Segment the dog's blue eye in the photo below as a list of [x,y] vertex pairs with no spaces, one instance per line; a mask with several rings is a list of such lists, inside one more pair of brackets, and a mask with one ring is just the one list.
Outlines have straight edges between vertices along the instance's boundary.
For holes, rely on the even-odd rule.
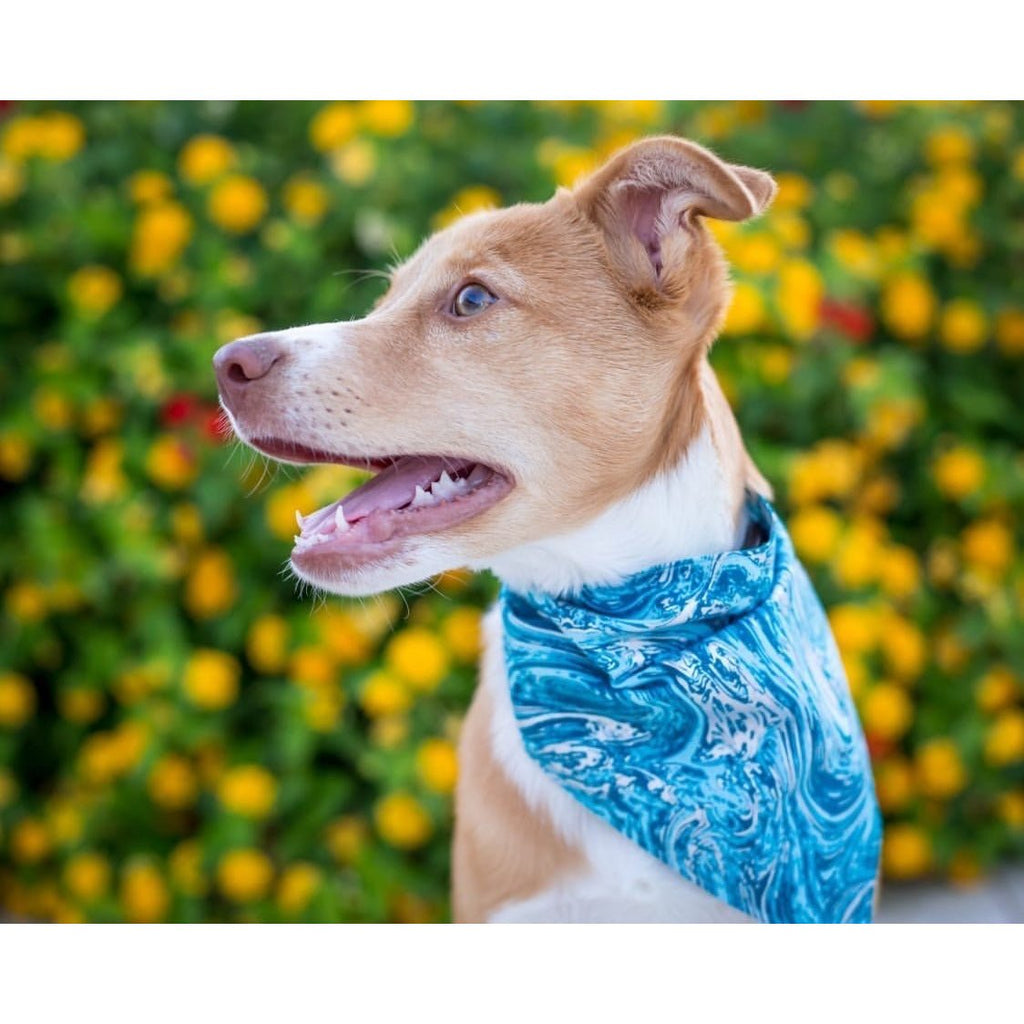
[[455,316],[464,317],[472,316],[479,313],[496,301],[497,297],[480,284],[468,284],[461,289],[456,296],[453,303],[452,311]]

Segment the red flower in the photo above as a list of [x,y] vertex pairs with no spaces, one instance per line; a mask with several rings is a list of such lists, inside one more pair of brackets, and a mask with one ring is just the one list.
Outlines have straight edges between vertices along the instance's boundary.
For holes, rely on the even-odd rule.
[[822,321],[856,342],[863,342],[870,338],[874,330],[874,322],[869,312],[863,307],[829,298],[824,298],[820,310]]
[[198,404],[196,397],[186,393],[179,393],[170,397],[165,403],[161,411],[161,423],[166,430],[182,426],[194,417]]
[[221,445],[230,439],[232,432],[226,414],[217,406],[206,406],[203,411],[202,422],[202,432],[207,439]]

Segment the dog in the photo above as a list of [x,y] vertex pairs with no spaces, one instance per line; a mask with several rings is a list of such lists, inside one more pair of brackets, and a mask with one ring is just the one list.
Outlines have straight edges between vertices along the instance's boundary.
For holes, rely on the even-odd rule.
[[390,276],[390,288],[365,319],[295,328],[234,340],[213,357],[222,403],[239,438],[272,458],[295,463],[342,463],[376,472],[368,484],[299,522],[290,566],[298,577],[327,591],[356,597],[414,583],[458,566],[492,570],[503,583],[501,598],[485,619],[481,680],[462,727],[453,852],[453,917],[459,922],[870,921],[878,868],[880,825],[865,746],[826,619],[797,560],[707,357],[730,302],[727,264],[704,219],[747,220],[766,209],[777,188],[768,172],[728,163],[692,141],[666,136],[640,140],[549,201],[468,215],[430,238]]

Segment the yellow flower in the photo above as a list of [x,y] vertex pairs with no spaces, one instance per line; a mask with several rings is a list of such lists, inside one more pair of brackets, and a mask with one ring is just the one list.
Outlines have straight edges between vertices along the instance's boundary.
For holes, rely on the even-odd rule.
[[734,285],[731,302],[722,327],[722,334],[735,336],[754,333],[763,327],[765,320],[765,304],[760,290],[754,285],[748,282],[740,281]]
[[978,519],[965,528],[962,534],[962,547],[965,560],[974,566],[998,575],[1005,571],[1013,558],[1013,533],[1002,521],[995,519]]
[[335,662],[330,652],[322,647],[308,645],[295,649],[289,663],[288,674],[293,680],[301,685],[313,687],[322,687],[334,683],[337,674]]
[[38,420],[47,428],[54,431],[62,431],[67,429],[71,424],[73,417],[73,407],[67,397],[57,391],[47,387],[41,387],[33,394],[32,401],[33,410]]
[[828,612],[830,624],[838,646],[844,655],[862,655],[872,650],[877,646],[880,627],[880,621],[877,612],[867,606],[855,604],[840,604],[832,607]]
[[191,762],[183,756],[176,754],[168,754],[159,759],[150,772],[147,782],[147,789],[153,801],[161,807],[170,810],[180,810],[191,806],[196,800],[199,790],[197,774]]
[[987,762],[996,766],[1003,766],[1016,763],[1024,760],[1024,711],[1017,709],[1002,711],[986,732],[984,744],[984,755]]
[[870,734],[881,739],[895,740],[899,738],[907,731],[913,719],[913,704],[903,689],[890,683],[879,683],[866,694],[862,703],[862,717],[865,728]]
[[538,162],[552,171],[556,184],[565,187],[571,187],[578,180],[594,170],[598,162],[598,155],[595,151],[578,146],[569,145],[558,139],[545,139],[537,148]]
[[879,568],[879,581],[884,592],[889,596],[896,599],[905,599],[916,593],[920,586],[921,576],[920,562],[915,552],[905,546],[891,545],[884,550]]
[[833,575],[840,584],[849,589],[859,589],[878,579],[883,553],[883,547],[880,525],[877,520],[862,517],[853,521],[848,528],[838,549],[832,568]]
[[1024,355],[1024,310],[1011,308],[1007,308],[997,314],[995,324],[995,334],[997,343],[1000,349],[1005,355],[1012,356]]
[[10,854],[15,862],[25,864],[35,864],[47,857],[52,850],[52,841],[48,830],[40,819],[33,817],[24,817],[12,828],[8,842]]
[[829,237],[828,243],[831,253],[839,264],[852,275],[864,280],[873,280],[877,278],[880,268],[880,261],[875,244],[859,231],[851,229],[834,231]]
[[795,251],[805,250],[811,241],[811,233],[807,221],[797,213],[785,210],[775,210],[774,203],[768,214],[768,222],[777,238],[790,250]]
[[894,613],[888,613],[881,624],[879,639],[887,668],[898,680],[909,681],[916,679],[922,673],[927,657],[927,647],[925,639],[919,628],[908,619]]
[[239,686],[240,666],[232,655],[222,651],[203,648],[195,651],[189,659],[185,669],[183,683],[186,695],[192,703],[205,710],[219,710],[231,704],[237,699]]
[[187,210],[179,203],[171,201],[159,201],[142,208],[134,221],[129,253],[129,264],[136,273],[145,276],[154,276],[169,270],[179,259],[193,233],[193,220]]
[[935,315],[936,299],[929,282],[918,274],[910,272],[901,272],[889,279],[883,290],[880,301],[880,316],[890,331],[898,337],[908,340],[915,340],[923,337],[928,331]]
[[134,173],[128,180],[128,190],[132,201],[139,205],[147,205],[164,201],[172,195],[174,188],[173,183],[169,177],[160,171],[150,170],[141,170]]
[[880,809],[887,814],[896,813],[906,808],[915,794],[914,773],[909,763],[903,757],[896,757],[884,761],[875,767],[875,785]]
[[170,894],[163,878],[155,865],[146,861],[137,861],[125,868],[120,888],[120,899],[126,919],[134,923],[146,923],[162,921],[166,916],[170,906]]
[[97,265],[90,265],[81,268],[72,274],[68,282],[68,294],[71,302],[81,314],[91,317],[99,317],[103,315],[117,303],[123,294],[123,288],[119,276],[109,268]]
[[954,163],[966,163],[972,159],[974,152],[974,142],[964,129],[954,124],[933,131],[927,138],[925,144],[925,155],[928,162],[938,166]]
[[481,615],[479,610],[470,606],[462,606],[451,612],[442,623],[441,632],[448,647],[456,661],[465,664],[475,664],[481,650]]
[[912,398],[882,398],[872,403],[869,409],[863,440],[873,449],[892,450],[903,444],[915,426],[923,420],[924,411],[921,402]]
[[930,869],[932,862],[932,852],[930,838],[920,827],[909,823],[898,823],[889,826],[885,833],[883,844],[883,868],[887,877],[898,880],[905,880],[919,877]]
[[20,165],[11,160],[0,158],[0,204],[9,202],[20,194],[23,190],[25,177],[24,171]]
[[376,134],[387,137],[397,137],[406,133],[411,126],[414,118],[414,107],[411,102],[403,100],[374,100],[362,103],[359,110],[360,121],[367,129]]
[[237,159],[233,148],[228,141],[219,136],[208,134],[193,137],[183,148],[178,159],[178,171],[182,178],[194,185],[202,185],[210,183],[235,165]]
[[966,221],[967,209],[963,204],[951,202],[950,197],[935,184],[931,184],[918,192],[913,198],[910,211],[911,229],[913,236],[926,246],[949,252],[956,252],[970,232]]
[[381,669],[372,673],[363,684],[359,698],[360,705],[369,717],[376,718],[403,713],[412,706],[412,696],[406,686],[387,670]]
[[275,900],[278,910],[287,915],[298,915],[303,913],[322,881],[322,874],[319,868],[309,862],[298,862],[285,867],[276,889]]
[[291,541],[297,530],[296,510],[305,515],[315,510],[316,502],[307,484],[300,480],[281,487],[268,495],[265,504],[265,519],[272,534],[280,540]]
[[353,187],[360,187],[368,182],[376,172],[378,160],[376,147],[372,142],[362,139],[356,139],[334,152],[330,159],[331,171],[341,180]]
[[458,771],[457,756],[454,746],[449,740],[442,738],[431,738],[424,741],[417,750],[415,763],[418,776],[427,789],[440,794],[448,794],[452,792],[456,783]]
[[441,229],[470,214],[500,206],[501,202],[500,194],[490,187],[483,185],[466,186],[456,194],[446,208],[434,216],[432,224],[435,229]]
[[940,455],[932,462],[932,474],[939,491],[947,498],[959,501],[977,492],[985,481],[986,467],[983,459],[976,449],[961,443]]
[[362,620],[348,608],[343,609],[325,605],[313,614],[322,644],[338,662],[344,665],[364,665],[371,654],[373,638],[367,631]]
[[36,696],[34,688],[27,678],[16,672],[1,672],[0,677],[0,728],[17,729],[32,717],[36,707]]
[[26,438],[19,434],[11,432],[0,433],[0,478],[12,481],[17,481],[22,479],[26,476],[31,464],[32,456],[31,448]]
[[194,618],[202,620],[213,618],[223,614],[235,603],[237,590],[233,565],[227,554],[219,549],[209,549],[198,555],[186,579],[184,599],[185,607]]
[[936,187],[941,195],[952,205],[965,208],[976,205],[983,196],[983,180],[974,170],[960,166],[949,166],[943,168],[936,179]]
[[327,192],[319,182],[306,175],[295,175],[286,182],[283,189],[283,205],[293,219],[306,226],[314,226],[320,222],[327,210],[329,202]]
[[824,284],[820,274],[813,264],[804,260],[795,259],[785,262],[779,274],[779,282],[776,295],[779,310],[784,326],[796,340],[805,340],[813,333],[819,324],[821,303],[824,296]]
[[388,844],[401,849],[412,849],[423,845],[431,836],[433,829],[431,821],[426,811],[416,799],[407,793],[394,792],[379,800],[374,809],[374,819],[378,832]]
[[796,505],[805,505],[827,498],[847,498],[860,481],[864,463],[864,454],[851,442],[833,438],[817,443],[810,452],[801,453],[792,462],[790,468],[790,497]]
[[80,495],[82,501],[88,504],[104,504],[115,500],[123,496],[127,488],[127,481],[122,468],[124,445],[122,441],[112,438],[103,438],[95,444],[88,456],[83,474]]
[[173,885],[185,895],[199,897],[206,894],[208,887],[203,872],[203,852],[199,842],[194,839],[180,842],[171,852],[168,859],[168,870]]
[[423,692],[432,692],[449,672],[449,660],[447,652],[435,634],[425,628],[413,626],[405,629],[395,635],[388,644],[384,655],[387,666],[414,689]]
[[268,205],[266,193],[260,183],[251,177],[234,173],[216,185],[210,194],[207,206],[208,213],[212,221],[224,230],[234,234],[243,234],[255,228],[266,214]]
[[287,663],[287,652],[289,629],[287,621],[279,615],[266,614],[255,619],[249,629],[246,639],[246,655],[251,665],[258,671],[265,674],[276,674],[282,672]]
[[99,690],[80,686],[75,686],[58,691],[57,699],[58,709],[63,718],[76,724],[88,724],[98,719],[104,710],[105,700],[103,693]]
[[802,558],[817,564],[825,563],[834,557],[839,541],[842,529],[842,520],[834,510],[825,506],[811,505],[799,509],[793,516],[790,522],[790,533],[797,551]]
[[217,788],[217,796],[222,805],[230,811],[241,816],[258,819],[264,818],[272,811],[277,795],[277,785],[273,776],[265,769],[258,765],[241,765],[231,769],[224,774]]
[[778,191],[773,202],[773,207],[782,210],[792,210],[801,209],[807,206],[813,198],[814,190],[809,180],[804,176],[791,172],[782,172],[776,176]]
[[792,350],[783,345],[772,345],[766,344],[759,347],[759,368],[764,379],[767,383],[775,385],[786,383],[793,369],[794,357]]
[[217,882],[222,893],[233,902],[249,902],[263,898],[267,893],[273,880],[274,868],[268,857],[260,851],[249,848],[232,850],[221,859],[217,867]]
[[90,903],[104,896],[109,889],[111,878],[111,868],[109,860],[103,855],[95,851],[82,851],[71,856],[64,867],[63,878],[65,887],[72,896],[85,903]]
[[928,741],[922,745],[916,753],[915,762],[916,775],[921,793],[927,797],[940,800],[946,800],[961,792],[967,783],[967,775],[957,745],[949,738],[937,738]]
[[8,612],[17,622],[34,622],[39,621],[45,617],[47,611],[46,594],[42,587],[30,581],[23,581],[12,584],[5,594],[5,606]]
[[989,669],[978,682],[975,688],[975,699],[980,709],[987,713],[991,714],[1007,707],[1015,701],[1020,690],[1019,680],[1011,668],[1004,664],[998,664]]
[[763,231],[737,235],[736,241],[727,250],[730,259],[736,269],[743,273],[758,275],[770,274],[777,269],[782,257],[779,245],[769,234]]
[[146,457],[145,468],[150,479],[164,490],[174,490],[183,488],[194,480],[199,470],[191,450],[182,442],[172,435],[163,435],[153,442]]
[[395,714],[393,715],[382,715],[373,721],[370,731],[370,740],[376,746],[386,750],[394,750],[403,744],[409,736],[409,721],[405,715]]
[[85,130],[80,120],[69,113],[58,111],[40,115],[41,131],[39,153],[46,159],[59,162],[68,160],[81,149],[85,141]]
[[3,153],[14,161],[23,161],[38,154],[41,146],[42,134],[40,119],[33,117],[18,117],[10,120],[5,127],[0,144]]
[[1004,793],[999,796],[996,806],[999,817],[1013,830],[1019,830],[1024,829],[1024,790],[1017,790]]
[[862,486],[857,495],[856,504],[857,511],[863,514],[884,516],[895,508],[900,500],[900,488],[896,481],[890,476],[882,475],[869,480]]
[[368,827],[363,819],[353,815],[347,815],[339,818],[329,824],[325,831],[325,844],[334,859],[340,864],[351,865],[357,860],[368,838]]
[[0,810],[2,810],[11,804],[16,798],[18,794],[18,785],[10,771],[4,768],[0,768]]
[[84,126],[75,116],[62,111],[52,111],[33,117],[17,118],[11,121],[6,128],[0,148],[7,156],[19,161],[35,156],[57,162],[66,161],[75,155],[84,145],[85,137]]
[[303,708],[303,717],[310,729],[315,732],[328,733],[335,730],[345,705],[345,698],[343,693],[336,689],[320,689],[315,692],[307,694]]
[[966,299],[955,299],[946,304],[942,311],[939,328],[941,340],[947,349],[958,354],[968,354],[976,351],[984,345],[988,334],[988,324],[984,311],[973,301]]
[[357,115],[353,106],[347,103],[332,103],[318,111],[311,122],[309,132],[312,144],[319,152],[326,152],[340,148],[355,135],[358,125]]

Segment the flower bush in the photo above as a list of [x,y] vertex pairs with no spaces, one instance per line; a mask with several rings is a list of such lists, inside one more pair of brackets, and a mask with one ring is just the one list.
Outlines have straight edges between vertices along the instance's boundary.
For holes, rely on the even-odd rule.
[[883,868],[893,881],[933,874],[967,882],[1024,847],[1024,567],[1018,526],[1024,502],[1024,233],[1024,117],[1020,104],[588,103],[120,103],[7,105],[0,121],[0,858],[0,905],[11,915],[63,921],[444,920],[457,737],[475,675],[481,609],[494,594],[493,580],[452,571],[425,587],[364,601],[304,598],[283,572],[297,509],[307,513],[353,483],[353,471],[327,466],[300,472],[272,467],[225,440],[209,360],[218,344],[254,331],[361,315],[383,288],[376,273],[461,213],[499,203],[543,199],[640,134],[676,131],[778,175],[780,194],[767,215],[746,225],[713,224],[735,270],[735,298],[713,360],[831,617],[871,748],[887,830]]

